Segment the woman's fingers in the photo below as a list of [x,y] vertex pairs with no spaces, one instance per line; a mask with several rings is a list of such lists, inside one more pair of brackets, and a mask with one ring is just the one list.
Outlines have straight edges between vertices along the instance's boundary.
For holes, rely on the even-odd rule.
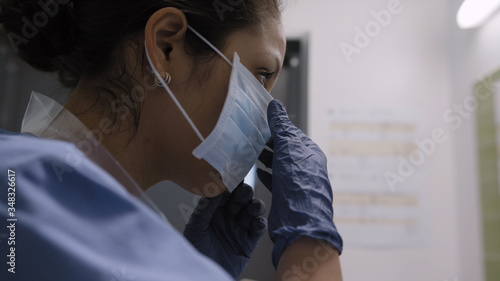
[[235,189],[232,193],[226,204],[225,209],[230,215],[234,217],[238,215],[247,204],[253,199],[254,193],[252,187],[246,184],[242,184]]
[[213,198],[201,198],[192,214],[186,227],[196,231],[206,231],[209,227],[213,214],[220,204],[223,198],[224,194],[223,194]]
[[265,211],[265,205],[263,201],[259,199],[253,199],[250,203],[246,205],[242,211],[237,219],[241,227],[247,229],[251,228],[253,224],[255,219],[264,215]]

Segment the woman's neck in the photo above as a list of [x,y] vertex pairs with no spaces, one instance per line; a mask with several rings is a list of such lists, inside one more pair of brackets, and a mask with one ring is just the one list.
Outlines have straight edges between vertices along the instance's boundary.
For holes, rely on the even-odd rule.
[[79,119],[94,135],[96,139],[121,165],[143,190],[147,190],[148,188],[161,180],[154,176],[155,167],[149,167],[151,163],[146,161],[148,153],[147,147],[142,140],[141,135],[137,128],[130,127],[136,125],[128,118],[121,120],[114,116],[110,106],[111,103],[94,91],[77,87],[73,92],[65,104],[64,107]]

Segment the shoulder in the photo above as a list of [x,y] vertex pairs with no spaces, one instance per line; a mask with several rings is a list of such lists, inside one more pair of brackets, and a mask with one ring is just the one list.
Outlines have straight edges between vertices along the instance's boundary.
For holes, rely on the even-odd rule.
[[21,156],[31,156],[28,158],[22,158],[19,160],[26,161],[38,157],[58,158],[62,160],[68,157],[68,152],[80,154],[80,156],[84,156],[81,152],[77,153],[75,144],[63,141],[41,138],[28,134],[15,133],[2,130],[0,130],[0,151],[3,155],[14,156],[14,155]]
[[[87,158],[71,143],[0,131],[0,181],[6,181],[8,170],[15,173],[15,233],[15,260],[19,267],[17,276],[24,280],[34,280],[41,274],[52,280],[112,280],[121,278],[134,277],[138,280],[200,280],[207,276],[210,280],[230,280],[221,268],[200,254],[174,229],[168,224],[164,222],[144,204],[124,190],[117,181]],[[9,206],[6,191],[0,193],[0,216],[5,221]],[[191,266],[199,270],[190,270]]]
[[[82,153],[77,150],[75,145],[71,143],[57,140],[46,139],[27,134],[14,133],[0,130],[0,153],[11,163],[18,163],[29,164],[36,159],[40,161],[52,161],[57,160],[61,162],[70,162],[68,160],[70,155],[74,156],[85,157]],[[83,163],[83,158],[79,160]]]
[[24,175],[26,180],[35,181],[37,184],[37,188],[44,188],[49,184],[50,186],[68,184],[72,181],[91,181],[100,180],[102,185],[110,187],[116,187],[117,183],[114,179],[97,165],[87,158],[74,144],[63,141],[39,138],[35,136],[26,134],[13,133],[0,130],[0,154],[5,161],[0,162],[0,169],[10,169],[18,172]]

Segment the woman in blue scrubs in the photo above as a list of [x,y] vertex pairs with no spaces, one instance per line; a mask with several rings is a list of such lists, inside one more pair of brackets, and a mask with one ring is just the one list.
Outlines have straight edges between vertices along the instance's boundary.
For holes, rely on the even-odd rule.
[[[286,44],[280,13],[280,1],[252,0],[227,1],[149,0],[138,1],[124,0],[1,0],[0,20],[7,32],[7,37],[17,55],[38,70],[58,73],[60,83],[73,90],[64,105],[33,92],[23,123],[22,134],[0,131],[0,173],[4,173],[0,206],[2,229],[9,232],[0,245],[3,267],[0,272],[1,280],[233,280],[238,278],[266,227],[262,201],[253,198],[252,188],[239,182],[248,165],[260,160],[259,178],[273,194],[268,231],[275,245],[272,258],[277,270],[277,280],[342,280],[338,255],[342,252],[342,240],[333,223],[332,192],[326,170],[326,158],[316,144],[290,122],[282,104],[268,96],[276,81],[284,59]],[[171,180],[192,193],[206,197],[200,201],[182,236],[174,230],[143,192],[162,180]],[[198,150],[201,146],[210,148],[200,155]]]

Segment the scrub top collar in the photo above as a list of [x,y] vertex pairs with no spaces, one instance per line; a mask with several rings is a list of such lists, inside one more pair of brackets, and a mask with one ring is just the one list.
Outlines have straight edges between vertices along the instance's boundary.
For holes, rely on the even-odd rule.
[[112,176],[130,193],[147,205],[163,219],[167,221],[166,217],[132,178],[119,163],[95,138],[94,134],[75,116],[54,100],[37,92],[32,92],[29,103],[24,116],[22,124],[21,133],[31,134],[42,138],[66,141],[74,144],[87,157],[106,171]]

